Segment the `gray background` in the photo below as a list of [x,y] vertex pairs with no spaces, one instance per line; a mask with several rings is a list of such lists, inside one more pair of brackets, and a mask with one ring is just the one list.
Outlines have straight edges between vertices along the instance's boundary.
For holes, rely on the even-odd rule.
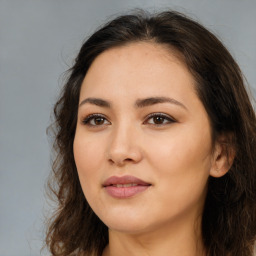
[[[98,1],[76,0],[0,0],[0,141],[1,145],[0,152],[0,256],[20,256],[39,255],[44,236],[44,214],[48,208],[44,194],[45,181],[50,169],[50,149],[45,131],[50,122],[50,113],[62,83],[61,74],[68,69],[84,38],[91,33],[103,22],[112,15],[137,7],[142,7],[150,10],[170,8],[184,12],[197,19],[221,38],[238,62],[252,89],[256,89],[256,0],[165,0],[152,1],[140,0],[136,1],[106,0]],[[46,251],[41,255],[47,255]]]

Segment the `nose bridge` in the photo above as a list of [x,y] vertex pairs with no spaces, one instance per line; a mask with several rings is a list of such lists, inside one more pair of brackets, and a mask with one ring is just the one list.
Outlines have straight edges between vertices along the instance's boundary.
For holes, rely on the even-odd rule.
[[126,161],[130,161],[137,162],[141,159],[141,153],[138,141],[139,134],[138,130],[135,125],[131,123],[126,120],[122,120],[114,127],[113,128],[110,141],[109,152],[109,159],[110,161],[120,165],[124,164]]
[[133,140],[134,133],[135,127],[128,122],[128,121],[125,120],[120,122],[113,128],[111,139],[111,146],[112,150],[117,151],[124,152],[124,153],[129,151],[133,146],[134,141]]

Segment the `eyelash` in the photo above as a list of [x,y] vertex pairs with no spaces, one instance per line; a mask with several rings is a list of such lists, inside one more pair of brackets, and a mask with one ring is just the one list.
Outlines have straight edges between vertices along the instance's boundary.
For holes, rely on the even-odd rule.
[[90,124],[90,120],[91,122],[94,118],[94,122],[96,118],[100,118],[104,119],[104,123],[106,119],[107,120],[105,116],[100,114],[92,114],[86,117],[86,118],[82,120],[82,123],[85,125],[93,127],[100,126],[102,125]]
[[[166,123],[160,124],[156,124],[154,123],[149,125],[151,125],[160,126],[172,123],[175,123],[176,121],[176,120],[168,115],[161,113],[153,113],[149,115],[146,117],[147,123],[151,118],[158,117],[162,118],[166,121],[168,122]],[[145,123],[144,121],[143,124]]]
[[[160,126],[168,124],[177,122],[176,120],[168,115],[161,113],[152,113],[146,117],[146,121],[143,122],[143,124],[147,124],[156,126]],[[102,118],[104,122],[106,121],[109,123],[104,115],[100,114],[92,114],[83,119],[82,122],[83,124],[92,127],[94,127],[106,125],[107,124],[99,124],[101,125],[94,124],[90,124],[90,123],[93,119],[95,124],[95,118]],[[148,121],[153,118],[154,118],[157,117],[163,118],[165,123],[160,124],[152,123],[148,123]]]

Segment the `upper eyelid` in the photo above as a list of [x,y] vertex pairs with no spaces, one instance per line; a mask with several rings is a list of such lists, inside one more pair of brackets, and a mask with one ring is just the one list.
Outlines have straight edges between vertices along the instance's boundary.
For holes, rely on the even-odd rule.
[[155,116],[159,116],[164,117],[168,119],[171,119],[173,121],[178,121],[176,119],[168,114],[167,114],[160,112],[156,112],[152,113],[146,116],[145,119],[146,120]]
[[91,121],[89,120],[97,117],[101,117],[105,119],[109,122],[111,123],[109,120],[109,118],[102,114],[98,113],[94,113],[87,115],[81,119],[83,124],[84,123],[87,121]]
[[98,116],[106,118],[107,117],[103,114],[97,113],[94,113],[86,115],[83,119],[85,119],[93,117],[98,117]]

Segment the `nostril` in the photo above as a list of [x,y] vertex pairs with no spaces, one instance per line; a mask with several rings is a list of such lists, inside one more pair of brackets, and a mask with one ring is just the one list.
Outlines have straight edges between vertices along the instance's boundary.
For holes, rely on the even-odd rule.
[[123,165],[130,163],[137,163],[142,159],[142,155],[140,151],[140,150],[132,148],[128,149],[130,148],[125,149],[125,148],[118,149],[120,150],[115,149],[109,150],[107,153],[107,159],[110,164],[114,164],[122,166]]
[[111,159],[109,159],[109,162],[112,164],[114,164],[114,161]]
[[111,159],[111,158],[108,160],[111,165],[116,164],[117,165],[121,165],[119,166],[123,165],[128,162],[132,162],[135,161],[131,158],[127,158],[123,160],[119,161],[119,160],[118,158],[115,162],[115,159]]

